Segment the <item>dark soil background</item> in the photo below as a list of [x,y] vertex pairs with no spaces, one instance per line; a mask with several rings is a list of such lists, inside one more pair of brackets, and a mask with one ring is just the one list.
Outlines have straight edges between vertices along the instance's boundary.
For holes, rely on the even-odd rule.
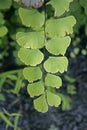
[[[6,101],[0,102],[0,109],[4,108],[10,113],[15,112],[13,113],[20,112],[22,115],[22,117],[20,117],[18,125],[20,129],[21,130],[87,130],[87,56],[79,53],[75,58],[71,58],[67,53],[67,55],[69,58],[69,65],[68,69],[67,74],[76,79],[75,85],[76,87],[76,94],[72,96],[72,101],[70,110],[68,110],[62,111],[61,105],[59,108],[50,107],[48,112],[44,114],[37,112],[33,107],[32,99],[29,96],[26,92],[26,86],[21,90],[20,94],[21,95],[17,97],[16,95],[10,93],[3,92],[4,95],[6,99]],[[0,130],[6,130],[5,126],[6,126],[5,122],[1,119],[0,120]],[[60,91],[65,91],[67,85],[65,80],[64,79],[62,90]],[[71,53],[70,52],[73,48],[71,45],[68,50],[68,53]],[[16,104],[12,104],[12,102],[16,100],[16,99],[18,100]],[[7,84],[4,84],[5,87],[8,87]],[[8,130],[13,130],[13,128],[9,128]],[[79,45],[80,49],[82,48],[81,44],[80,46]],[[13,63],[11,63],[10,66],[12,65],[13,67]],[[6,64],[5,65],[6,67]]]

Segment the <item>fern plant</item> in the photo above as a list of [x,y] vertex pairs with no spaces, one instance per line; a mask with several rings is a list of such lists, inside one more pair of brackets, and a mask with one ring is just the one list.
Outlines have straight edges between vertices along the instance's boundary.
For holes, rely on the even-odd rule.
[[[25,79],[29,81],[29,83],[27,87],[27,91],[32,98],[34,98],[34,106],[36,110],[43,113],[48,111],[48,106],[53,106],[57,107],[61,104],[61,99],[56,90],[62,86],[62,80],[60,76],[59,75],[65,71],[67,70],[68,64],[68,60],[66,56],[65,57],[66,49],[67,49],[69,45],[71,40],[69,34],[73,34],[73,27],[76,22],[75,18],[72,16],[67,16],[65,15],[65,11],[69,11],[69,6],[72,1],[72,0],[52,0],[45,2],[44,0],[44,4],[41,9],[27,8],[20,7],[18,11],[23,25],[27,28],[26,31],[18,32],[16,36],[16,39],[21,48],[18,52],[18,55],[22,62],[24,62],[26,66],[23,70],[23,74],[25,78]],[[49,9],[50,7],[50,11],[49,13]]]
[[84,0],[75,0],[71,3],[70,8],[70,14],[71,14],[76,18],[77,24],[76,24],[74,29],[74,33],[78,33],[77,34],[79,33],[79,30],[83,25],[85,29],[85,33],[87,36],[87,21],[86,23],[87,19],[87,4],[86,6],[87,1],[86,0],[82,1]]

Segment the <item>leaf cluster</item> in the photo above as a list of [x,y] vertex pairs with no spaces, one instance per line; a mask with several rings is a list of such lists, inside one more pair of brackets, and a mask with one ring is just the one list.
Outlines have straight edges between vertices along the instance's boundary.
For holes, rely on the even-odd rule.
[[85,30],[85,34],[87,35],[87,3],[86,5],[87,1],[85,0],[74,0],[70,5],[70,14],[74,16],[77,22],[74,28],[74,33],[77,33],[78,34],[80,29],[82,28],[80,27],[84,26]]
[[[73,34],[73,27],[76,22],[75,18],[73,16],[69,16],[63,15],[65,12],[69,10],[69,6],[72,1],[68,0],[51,0],[48,2],[44,3],[44,7],[42,7],[42,10],[38,10],[31,8],[28,9],[24,8],[19,8],[18,12],[23,25],[27,27],[29,29],[26,31],[18,32],[16,36],[16,39],[21,48],[18,52],[18,55],[20,59],[27,67],[24,68],[23,72],[24,76],[29,82],[27,89],[28,92],[31,97],[34,97],[34,107],[40,112],[47,112],[48,108],[48,106],[53,106],[57,107],[59,106],[61,102],[61,98],[60,97],[55,91],[62,86],[62,80],[60,76],[58,74],[62,73],[67,70],[68,64],[68,60],[66,56],[65,55],[67,49],[69,45],[71,40],[69,34]],[[54,13],[49,15],[48,12],[49,6],[51,6],[51,11],[52,9]],[[62,8],[62,5],[64,5],[64,8]]]

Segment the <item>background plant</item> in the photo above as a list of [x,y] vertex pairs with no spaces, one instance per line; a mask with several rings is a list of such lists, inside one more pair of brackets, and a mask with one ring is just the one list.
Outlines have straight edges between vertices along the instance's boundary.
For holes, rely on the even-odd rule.
[[74,0],[70,5],[70,14],[74,15],[74,18],[75,16],[77,22],[74,27],[74,35],[72,35],[73,40],[72,44],[71,44],[73,48],[71,52],[70,51],[70,56],[74,58],[74,57],[78,56],[81,52],[82,55],[87,55],[87,47],[86,42],[87,28],[87,10],[86,1],[84,0],[85,1],[79,0]]

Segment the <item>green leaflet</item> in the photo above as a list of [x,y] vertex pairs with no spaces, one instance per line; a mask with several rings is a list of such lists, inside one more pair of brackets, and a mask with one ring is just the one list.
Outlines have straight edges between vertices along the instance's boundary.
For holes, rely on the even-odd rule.
[[42,52],[36,49],[33,49],[21,48],[18,53],[18,55],[22,62],[24,62],[26,65],[35,66],[41,63],[44,57],[43,53],[40,53]]
[[70,5],[70,11],[72,12],[76,11],[80,8],[80,4],[78,4],[78,0],[73,1]]
[[56,37],[54,36],[58,37],[62,37],[66,36],[67,33],[68,35],[73,33],[73,27],[76,22],[75,18],[72,16],[67,16],[67,17],[56,19],[51,19],[47,21],[46,26],[46,33],[47,33],[49,37]]
[[45,94],[42,95],[38,98],[34,100],[34,105],[35,109],[39,111],[40,112],[44,113],[48,111],[48,105],[46,99]]
[[50,57],[45,61],[44,66],[45,70],[48,72],[55,73],[59,72],[62,73],[67,70],[68,62],[67,58],[65,57]]
[[87,1],[86,0],[82,1],[84,0],[79,0],[79,4],[80,2],[81,6],[85,7],[83,6],[86,6]]
[[60,55],[58,54],[64,55],[66,53],[66,49],[67,49],[69,45],[71,40],[69,36],[65,36],[67,37],[55,38],[52,39],[47,41],[46,45],[46,49],[51,53],[55,55]]
[[85,7],[85,13],[87,16],[87,4]]
[[47,91],[47,101],[50,106],[53,106],[58,107],[59,106],[61,102],[61,98],[57,95],[47,90],[46,93]]
[[3,20],[3,15],[0,11],[0,25],[3,25],[5,22],[4,18]]
[[2,37],[7,34],[8,31],[6,27],[5,26],[1,26],[0,29],[0,37]]
[[33,82],[42,78],[42,72],[40,68],[38,67],[27,67],[25,68],[24,68],[23,72],[25,79],[26,79],[30,82]]
[[74,1],[72,0],[49,0],[51,1],[47,3],[50,4],[51,4],[55,10],[55,16],[59,16],[63,14],[64,12],[69,10],[69,6],[70,2]]
[[9,9],[12,3],[12,0],[0,0],[0,9],[5,10],[5,9]]
[[44,94],[42,95],[38,98],[34,100],[34,105],[35,109],[39,111],[39,112],[43,112],[43,113],[48,111],[48,105],[58,107],[59,106],[61,102],[61,98],[57,95],[53,93],[48,90],[46,90],[46,95]]
[[33,8],[29,9],[19,8],[19,15],[21,19],[23,24],[28,27],[38,28],[43,26],[45,18],[43,14],[39,13],[36,9],[31,9]]
[[44,32],[42,31],[40,32],[18,32],[16,36],[17,41],[20,46],[26,48],[30,48],[35,49],[42,48],[44,45]]
[[28,85],[27,90],[31,97],[38,96],[44,93],[44,85],[42,81],[38,81],[40,82],[36,82]]
[[45,85],[47,86],[59,88],[62,86],[62,81],[60,77],[58,76],[54,76],[56,75],[50,74],[48,73],[45,78]]

